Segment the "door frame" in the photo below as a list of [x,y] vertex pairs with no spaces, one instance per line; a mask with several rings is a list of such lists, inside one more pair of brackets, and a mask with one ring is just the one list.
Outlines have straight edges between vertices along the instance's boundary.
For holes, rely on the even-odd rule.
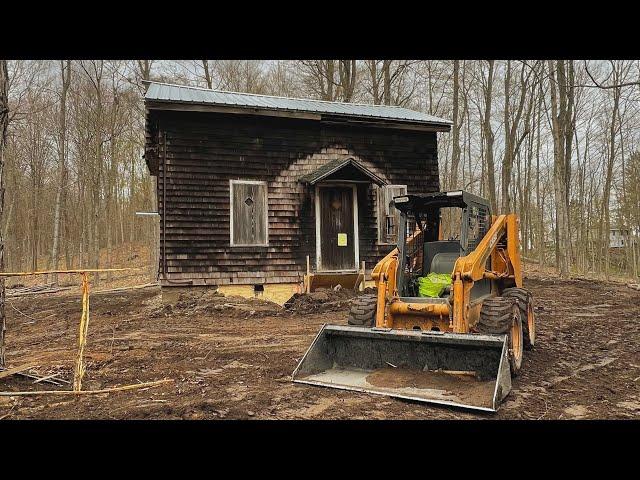
[[[335,181],[335,182],[318,183],[315,187],[315,205],[316,227],[315,231],[316,237],[316,271],[321,272],[347,272],[352,273],[358,271],[360,261],[359,256],[358,206],[357,189],[357,182],[342,181],[342,182]],[[330,270],[321,268],[322,264],[321,255],[321,240],[320,231],[321,225],[320,208],[320,189],[327,187],[351,187],[353,192],[352,196],[353,198],[354,248],[354,265],[352,269]]]

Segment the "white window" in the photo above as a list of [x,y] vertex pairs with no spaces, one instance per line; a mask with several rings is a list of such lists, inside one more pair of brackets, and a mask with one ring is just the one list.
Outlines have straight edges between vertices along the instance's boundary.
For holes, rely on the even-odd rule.
[[235,246],[268,246],[268,204],[267,183],[263,181],[237,180],[230,180],[230,245]]
[[408,194],[406,185],[387,185],[378,188],[378,194],[377,198],[378,206],[378,239],[380,244],[397,244],[397,239],[398,227],[400,219],[400,213],[393,204],[393,198],[399,196]]

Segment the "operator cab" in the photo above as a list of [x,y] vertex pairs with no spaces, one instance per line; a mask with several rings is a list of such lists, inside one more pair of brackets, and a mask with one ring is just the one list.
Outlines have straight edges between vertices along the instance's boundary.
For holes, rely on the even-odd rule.
[[[489,205],[486,200],[467,192],[459,190],[455,191],[413,195],[405,195],[394,197],[394,205],[400,212],[399,232],[405,232],[405,235],[398,235],[399,264],[397,285],[400,297],[413,302],[433,302],[446,301],[451,291],[450,286],[445,288],[438,298],[421,296],[419,286],[422,277],[427,277],[430,273],[451,275],[458,258],[472,252],[485,235],[491,224],[491,214]],[[490,293],[490,283],[487,279],[475,283],[471,293],[473,299]]]

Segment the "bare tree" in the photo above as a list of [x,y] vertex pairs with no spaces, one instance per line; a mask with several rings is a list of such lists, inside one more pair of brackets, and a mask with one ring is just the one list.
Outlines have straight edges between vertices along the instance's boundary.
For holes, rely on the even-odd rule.
[[522,142],[529,132],[529,126],[525,125],[521,134],[518,139],[518,130],[524,109],[527,91],[529,87],[528,80],[531,75],[531,71],[522,66],[520,72],[520,77],[518,85],[518,97],[514,113],[511,108],[512,70],[512,63],[509,59],[507,62],[507,69],[504,84],[504,135],[505,141],[504,154],[502,164],[501,186],[502,212],[507,214],[511,209],[512,201],[509,190],[511,179],[513,164]]
[[487,186],[489,201],[493,211],[497,211],[497,207],[495,179],[495,172],[493,148],[494,142],[494,136],[491,124],[492,100],[493,96],[494,60],[488,60],[489,67],[486,79],[483,78],[484,104],[484,114],[481,120],[483,129],[485,144],[485,159],[487,179]]
[[[3,219],[4,209],[4,155],[6,140],[6,135],[9,118],[9,104],[8,95],[9,81],[7,64],[7,60],[0,60],[0,225]],[[4,368],[5,364],[5,343],[4,341],[6,328],[5,313],[5,281],[4,277],[0,277],[0,367]],[[4,238],[0,229],[0,271],[4,272]]]
[[295,70],[295,63],[291,61],[285,61],[279,60],[269,63],[266,74],[265,89],[267,94],[279,96],[292,97],[300,95],[300,86],[296,79]]
[[146,91],[148,87],[148,82],[151,78],[151,72],[153,61],[151,60],[137,60],[137,73],[136,77],[143,81],[139,83],[142,84],[143,92],[147,92]]
[[207,85],[207,88],[212,89],[212,78],[210,72],[209,65],[209,61],[207,60],[202,60],[203,64],[205,80]]
[[[92,197],[89,226],[89,236],[93,258],[93,269],[100,269],[100,217],[102,212],[101,205],[101,190],[103,179],[104,130],[104,109],[103,98],[104,88],[103,84],[104,70],[104,61],[98,61],[80,62],[81,67],[90,83],[95,94],[94,99],[95,104],[91,112],[94,120],[91,125],[92,149],[90,156],[91,181],[90,185]],[[94,278],[97,285],[100,281],[100,274],[96,273]]]
[[459,103],[460,81],[460,61],[455,59],[453,67],[453,94],[452,143],[451,175],[450,177],[449,186],[452,187],[457,184],[459,163],[461,151],[459,142],[461,122],[459,120]]
[[613,84],[612,93],[612,106],[609,129],[609,147],[608,151],[601,213],[600,230],[600,237],[603,248],[605,271],[605,275],[608,280],[609,274],[609,263],[610,257],[609,238],[609,234],[611,226],[610,211],[611,185],[612,186],[614,164],[616,157],[616,138],[619,127],[621,89],[624,84],[624,79],[630,68],[630,64],[627,64],[623,61],[610,61]]
[[365,91],[370,97],[373,104],[398,105],[404,105],[411,100],[415,92],[416,83],[407,81],[412,68],[417,62],[406,60],[401,61],[385,59],[386,60],[365,60],[364,65],[362,79],[357,82],[362,83]]
[[[67,179],[66,163],[67,119],[67,95],[71,79],[71,60],[60,62],[62,84],[60,96],[59,121],[59,130],[57,146],[59,158],[58,163],[58,186],[56,194],[53,233],[53,240],[50,269],[57,270],[59,267],[59,250],[60,228],[60,219],[62,199]],[[53,273],[52,281],[56,285],[58,281],[58,275]]]
[[[377,105],[381,104],[382,95],[381,90],[382,79],[384,74],[384,67],[380,68],[380,60],[367,60],[365,63],[369,76],[370,85],[367,88],[372,98],[373,103]],[[387,60],[383,60],[383,63],[388,61]]]
[[215,70],[217,78],[219,78],[219,86],[223,90],[262,94],[266,93],[266,73],[263,69],[262,61],[238,60],[220,60],[215,62]]
[[302,60],[300,64],[303,77],[303,84],[314,94],[322,100],[333,101],[337,98],[334,87],[336,83],[335,77],[336,71],[335,64],[335,60]]
[[352,102],[355,96],[359,78],[358,71],[359,62],[355,60],[304,60],[299,62],[302,83],[312,95],[322,100],[333,101]]
[[340,84],[339,85],[343,102],[350,102],[352,101],[356,85],[357,75],[357,66],[355,60],[340,60],[338,63],[339,68],[338,68]]
[[554,186],[556,217],[556,262],[560,276],[565,279],[569,273],[569,259],[568,252],[570,247],[568,186],[571,176],[571,146],[575,124],[575,120],[573,116],[574,96],[574,61],[557,60],[559,61],[548,61],[549,76],[551,80],[549,87],[551,94],[553,142],[554,150]]

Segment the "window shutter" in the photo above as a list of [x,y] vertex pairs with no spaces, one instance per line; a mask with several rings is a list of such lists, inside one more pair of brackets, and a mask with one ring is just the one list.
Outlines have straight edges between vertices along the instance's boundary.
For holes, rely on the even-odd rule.
[[232,232],[231,243],[234,245],[266,245],[268,242],[267,227],[267,187],[266,183],[260,182],[255,182],[231,181],[232,223]]

